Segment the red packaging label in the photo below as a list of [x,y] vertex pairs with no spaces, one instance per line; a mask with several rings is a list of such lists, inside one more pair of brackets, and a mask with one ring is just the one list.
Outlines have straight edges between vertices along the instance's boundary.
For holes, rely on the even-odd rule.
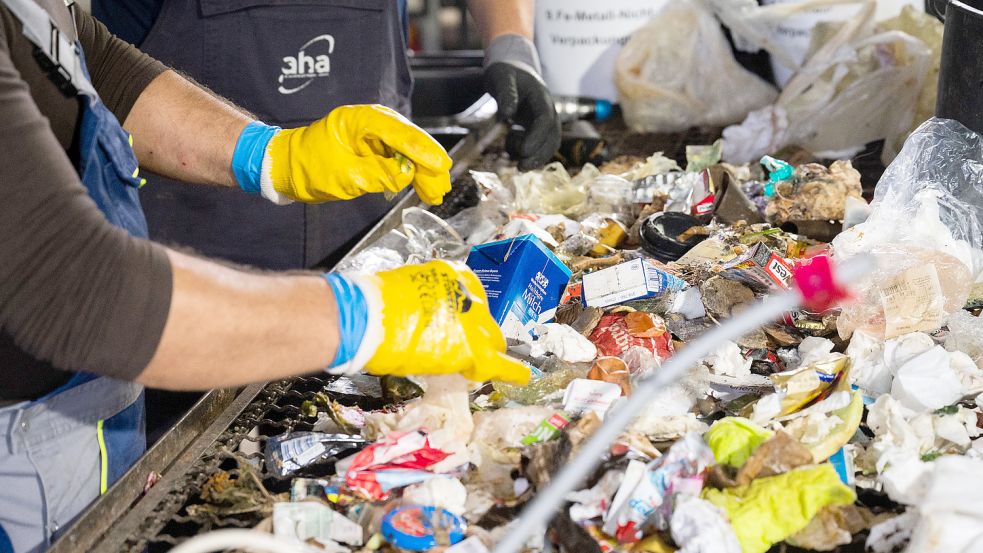
[[692,214],[696,216],[700,216],[708,214],[713,211],[715,196],[712,194],[707,196],[694,205],[692,209]]
[[424,526],[422,518],[422,511],[419,509],[408,509],[398,513],[393,518],[391,522],[393,527],[397,529],[401,532],[416,537],[423,537],[429,534],[428,529]]
[[572,283],[567,286],[562,297],[559,304],[564,305],[576,298],[578,299],[582,297],[583,293],[583,285],[581,281],[576,283]]
[[558,413],[554,413],[547,421],[556,429],[562,429],[569,424],[569,420],[565,418],[562,414]]
[[426,432],[419,430],[408,432],[396,431],[368,446],[355,455],[345,474],[346,484],[350,489],[369,499],[380,500],[387,498],[389,493],[379,478],[379,474],[394,470],[402,474],[408,474],[415,470],[423,472],[433,465],[447,458],[450,454],[430,446]]
[[767,274],[780,286],[787,289],[791,287],[792,271],[792,266],[787,262],[775,253],[772,253],[765,267]]
[[510,220],[521,219],[526,220],[532,222],[536,222],[539,218],[539,216],[535,214],[510,214]]
[[589,338],[596,346],[601,356],[620,356],[631,348],[637,346],[643,347],[661,359],[668,359],[673,352],[670,333],[666,330],[656,337],[644,338],[632,336],[629,332],[627,324],[624,319],[626,314],[608,314],[603,316]]

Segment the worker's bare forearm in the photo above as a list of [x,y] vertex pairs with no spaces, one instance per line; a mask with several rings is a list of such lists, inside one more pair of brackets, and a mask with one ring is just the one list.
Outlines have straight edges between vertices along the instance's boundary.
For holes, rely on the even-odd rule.
[[173,71],[166,71],[160,75],[142,92],[124,122],[124,128],[134,136],[134,149],[142,167],[169,177],[189,182],[225,186],[237,186],[231,168],[231,161],[237,139],[242,130],[251,120],[246,114],[199,87]]
[[173,272],[173,291],[169,314],[157,351],[137,381],[152,387],[176,390],[199,390],[273,380],[318,371],[329,365],[334,357],[338,341],[337,312],[329,285],[321,276],[248,273],[175,251],[168,250]]
[[531,39],[533,35],[534,7],[534,0],[468,0],[469,8],[482,36],[482,42],[486,47],[497,37],[508,34],[516,34]]

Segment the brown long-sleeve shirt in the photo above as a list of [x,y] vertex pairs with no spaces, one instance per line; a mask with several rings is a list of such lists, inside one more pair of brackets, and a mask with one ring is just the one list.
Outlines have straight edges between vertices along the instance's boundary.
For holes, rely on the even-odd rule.
[[[134,238],[110,224],[84,190],[75,167],[80,118],[79,99],[63,95],[41,70],[32,54],[33,46],[23,35],[20,22],[0,4],[0,404],[40,397],[68,380],[72,371],[82,370],[122,378],[132,378],[144,368],[156,350],[169,309],[172,283],[171,269],[163,249],[149,241]],[[73,26],[72,15],[61,0],[37,0],[67,37],[79,37],[95,89],[119,120],[123,122],[142,90],[167,68],[114,36],[101,24],[79,10]]]

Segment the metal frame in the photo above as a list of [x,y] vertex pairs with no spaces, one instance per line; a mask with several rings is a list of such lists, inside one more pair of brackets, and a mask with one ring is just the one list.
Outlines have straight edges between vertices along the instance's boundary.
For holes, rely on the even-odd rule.
[[[266,384],[257,384],[239,390],[225,389],[210,391],[195,404],[162,439],[145,454],[104,494],[92,504],[68,532],[53,544],[49,551],[53,553],[95,550],[96,544],[115,535],[125,538],[126,533],[120,530],[126,526],[125,521],[139,518],[140,514],[156,506],[155,496],[159,498],[167,491],[168,478],[178,474],[211,443],[263,388]],[[153,472],[164,476],[143,496],[149,477]]]
[[[124,549],[123,544],[140,530],[195,463],[271,383],[251,385],[238,390],[226,389],[209,391],[119,480],[87,509],[66,533],[51,546],[49,553],[70,553],[85,551],[115,553]],[[457,181],[481,154],[505,132],[505,126],[490,119],[468,123],[471,132],[450,150],[450,156],[455,161],[451,173],[452,182]],[[415,194],[410,193],[402,197],[385,217],[347,254],[346,258],[355,255],[401,224],[401,214],[404,209],[422,204]],[[146,491],[148,478],[153,472],[161,475],[160,480]]]

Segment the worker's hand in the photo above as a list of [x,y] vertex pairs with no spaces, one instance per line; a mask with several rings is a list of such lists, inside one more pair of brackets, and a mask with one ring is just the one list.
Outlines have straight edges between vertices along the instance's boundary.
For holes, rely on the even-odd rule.
[[510,125],[514,123],[523,126],[526,132],[518,142],[519,167],[522,171],[540,167],[552,159],[560,144],[560,126],[553,100],[540,75],[539,59],[533,44],[525,37],[510,34],[497,37],[486,51],[484,75],[485,88],[497,102],[499,118]]
[[501,331],[489,313],[485,291],[477,277],[466,267],[457,263],[432,261],[370,275],[345,276],[335,273],[326,275],[338,306],[340,335],[338,352],[329,372],[348,374],[364,369],[375,375],[398,375],[459,373],[474,381],[502,380],[519,384],[526,384],[531,376],[527,367],[505,355],[506,344]]
[[233,158],[233,171],[241,187],[247,191],[261,194],[275,203],[284,204],[295,200],[310,203],[351,199],[367,193],[398,192],[412,183],[421,199],[430,204],[439,204],[450,187],[449,171],[451,160],[442,146],[428,134],[393,110],[379,105],[354,105],[335,108],[328,116],[306,127],[282,130],[255,122],[246,127],[239,138]]

